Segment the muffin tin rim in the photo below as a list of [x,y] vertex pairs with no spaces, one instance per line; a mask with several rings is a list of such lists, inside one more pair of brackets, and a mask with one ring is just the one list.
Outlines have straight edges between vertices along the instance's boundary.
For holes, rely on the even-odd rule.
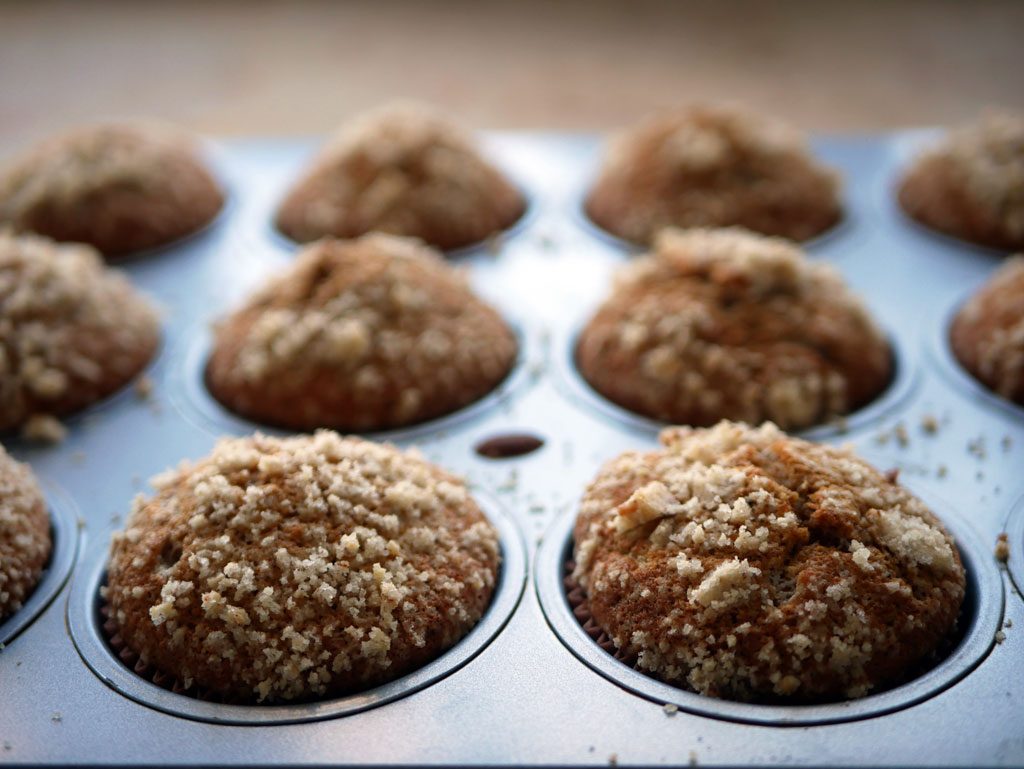
[[[857,432],[883,420],[910,397],[920,381],[920,366],[910,344],[892,331],[888,325],[880,325],[890,347],[895,364],[895,372],[888,386],[873,400],[856,410],[836,418],[835,423],[824,423],[785,432],[791,435],[809,440],[821,441]],[[555,337],[554,377],[557,390],[569,401],[593,413],[599,417],[639,433],[656,436],[660,431],[675,424],[636,413],[610,400],[593,388],[578,369],[575,354],[579,337],[586,325],[586,321],[571,325]]]
[[67,629],[81,663],[114,692],[136,703],[169,715],[212,724],[246,726],[270,726],[313,722],[352,715],[398,700],[436,683],[459,670],[485,650],[512,618],[524,594],[528,576],[525,540],[518,524],[490,494],[474,490],[472,496],[498,533],[501,550],[501,565],[492,598],[483,616],[457,643],[429,662],[405,675],[368,690],[328,700],[296,704],[265,705],[239,705],[214,703],[164,689],[129,669],[118,659],[105,638],[98,614],[99,590],[105,581],[110,539],[97,542],[82,556],[72,583],[66,609]]
[[27,629],[43,614],[63,588],[71,574],[77,558],[80,536],[77,508],[68,494],[55,484],[43,480],[41,484],[50,522],[50,531],[53,544],[50,556],[38,583],[22,606],[0,624],[0,649],[16,640],[17,636]]
[[1012,504],[1005,527],[1009,549],[1009,556],[1006,563],[1006,567],[1012,580],[1018,598],[1024,601],[1024,493]]
[[[964,564],[968,582],[967,595],[975,601],[974,616],[956,648],[933,668],[913,679],[886,691],[847,701],[817,705],[760,705],[715,698],[687,691],[656,679],[617,660],[586,634],[568,602],[563,583],[564,567],[571,552],[576,514],[574,510],[554,520],[539,547],[534,568],[534,586],[547,624],[570,653],[599,676],[639,697],[660,704],[672,704],[689,714],[744,724],[787,728],[843,723],[881,716],[911,707],[939,695],[967,676],[983,663],[995,644],[995,634],[1002,625],[1006,599],[1000,571],[972,527],[954,515],[940,515],[940,521],[953,536]],[[925,494],[924,501],[935,509]],[[946,513],[944,506],[937,506],[941,513]]]

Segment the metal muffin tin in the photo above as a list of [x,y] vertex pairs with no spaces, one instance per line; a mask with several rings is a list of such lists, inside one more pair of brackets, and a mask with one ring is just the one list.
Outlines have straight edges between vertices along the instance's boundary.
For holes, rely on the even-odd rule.
[[[882,399],[845,423],[807,432],[816,439],[850,443],[867,456],[900,468],[904,482],[930,500],[956,536],[972,578],[960,645],[930,672],[895,689],[849,703],[801,708],[752,706],[709,699],[664,686],[616,662],[573,626],[560,581],[577,500],[602,463],[624,450],[655,446],[657,426],[607,409],[572,369],[570,341],[608,291],[611,272],[629,259],[628,250],[581,219],[581,195],[601,156],[598,138],[544,134],[490,134],[485,144],[531,199],[526,218],[502,239],[451,255],[453,263],[468,270],[475,288],[518,326],[522,348],[517,368],[498,393],[449,418],[377,436],[420,449],[428,458],[467,478],[501,531],[506,556],[501,590],[481,625],[446,655],[402,680],[344,700],[276,709],[201,702],[143,682],[108,652],[94,606],[111,532],[121,527],[131,499],[154,473],[209,452],[218,434],[241,435],[259,428],[210,404],[201,379],[210,321],[225,314],[270,274],[288,264],[296,248],[273,231],[274,207],[320,141],[245,140],[226,143],[217,153],[218,166],[232,192],[230,203],[215,225],[193,238],[123,264],[130,278],[165,308],[163,351],[146,373],[154,385],[148,398],[128,390],[70,420],[67,441],[53,448],[11,442],[8,449],[66,496],[51,494],[55,515],[73,509],[83,522],[73,578],[33,620],[25,609],[11,620],[26,625],[0,654],[0,764],[310,765],[364,764],[765,765],[1024,765],[1024,602],[1009,575],[1024,576],[1024,413],[980,389],[950,358],[943,331],[953,310],[1001,263],[1001,256],[933,233],[907,220],[896,207],[892,191],[900,170],[930,133],[908,132],[886,136],[820,139],[814,149],[846,177],[844,222],[807,246],[811,258],[833,263],[862,295],[895,344],[899,374]],[[546,439],[540,450],[515,458],[491,461],[472,452],[478,440],[497,434],[526,431]],[[1011,553],[1008,568],[994,559],[996,537],[1007,529]]]

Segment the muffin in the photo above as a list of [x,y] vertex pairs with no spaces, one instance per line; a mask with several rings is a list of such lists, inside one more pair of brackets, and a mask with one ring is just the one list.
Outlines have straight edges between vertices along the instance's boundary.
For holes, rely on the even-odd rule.
[[223,206],[225,196],[205,166],[190,136],[168,126],[138,122],[106,124],[82,128],[43,142],[19,156],[0,176],[0,222],[18,231],[34,232],[56,240],[89,243],[110,259],[145,249],[161,246],[196,231],[211,221]]
[[724,107],[698,106],[653,116],[616,137],[610,145],[597,180],[586,198],[585,209],[590,219],[609,233],[638,244],[649,246],[660,229],[667,227],[708,227],[739,226],[764,234],[804,241],[825,231],[840,221],[839,176],[812,158],[804,138],[791,127],[766,117]]
[[326,698],[350,693],[399,677],[435,658],[469,632],[487,609],[496,583],[499,560],[498,535],[460,482],[413,454],[402,453],[392,447],[322,431],[314,435],[276,439],[260,435],[220,441],[208,457],[154,479],[155,496],[136,499],[125,530],[113,537],[105,592],[114,646],[122,646],[145,666],[169,676],[183,688],[246,703]]
[[977,293],[968,300],[956,315],[950,331],[950,340],[955,357],[977,379],[1004,398],[1024,406],[1024,255],[1016,255],[1008,260]]
[[38,583],[51,551],[50,523],[46,504],[30,467],[13,460],[0,445],[0,623],[18,610],[31,595]]
[[579,335],[575,358],[581,375],[604,397],[636,413],[672,423],[705,426],[726,418],[755,423],[770,419],[786,429],[805,428],[862,407],[883,391],[893,375],[892,355],[885,337],[833,268],[805,259],[801,251],[786,241],[754,235],[738,229],[685,231],[668,229],[656,239],[654,251],[622,269],[611,294]]
[[133,378],[153,357],[160,339],[156,313],[125,278],[105,266],[99,254],[89,246],[73,244],[62,245],[34,235],[16,235],[0,230],[0,430],[16,429],[41,415],[61,416],[73,413],[117,390]]
[[282,202],[275,219],[278,229],[293,240],[304,243],[326,236],[349,238],[375,231],[415,237],[446,251],[474,244],[514,224],[526,210],[522,194],[500,172],[480,155],[472,136],[430,108],[414,104],[395,104],[366,113],[346,125],[328,144]]
[[661,450],[627,453],[607,464],[585,492],[575,527],[575,578],[585,591],[591,615],[617,649],[639,669],[679,687],[710,696],[739,700],[810,702],[858,697],[902,682],[936,659],[954,632],[965,591],[965,574],[954,542],[930,510],[891,476],[882,474],[847,450],[788,437],[769,422],[757,428],[725,421],[710,429],[672,428],[661,433]]
[[942,142],[917,158],[902,180],[898,192],[899,202],[905,212],[923,224],[941,232],[976,244],[1009,251],[1024,250],[1024,113],[989,113],[975,123],[952,131]]
[[373,233],[354,240],[323,240],[303,249],[293,267],[274,280],[216,327],[214,345],[206,370],[206,383],[213,396],[229,409],[256,422],[297,430],[327,427],[352,431],[378,430],[410,425],[449,413],[485,396],[507,376],[517,356],[517,339],[499,315],[471,292],[462,275],[448,266],[437,252],[412,239]]

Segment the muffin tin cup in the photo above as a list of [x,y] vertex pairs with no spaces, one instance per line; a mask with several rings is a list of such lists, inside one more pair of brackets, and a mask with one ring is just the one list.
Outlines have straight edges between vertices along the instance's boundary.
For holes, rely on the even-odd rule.
[[[169,393],[173,404],[186,420],[215,437],[226,434],[247,435],[255,431],[271,435],[292,435],[299,431],[253,421],[232,411],[218,401],[205,385],[205,369],[213,344],[213,334],[209,324],[202,324],[183,337],[171,357]],[[387,430],[365,431],[341,431],[378,441],[410,442],[438,435],[472,421],[497,408],[514,396],[528,380],[529,362],[535,358],[534,336],[506,318],[517,338],[518,355],[509,373],[495,388],[480,398],[450,413],[411,425]]]
[[[890,383],[880,395],[868,404],[831,422],[793,431],[794,435],[811,440],[822,441],[866,428],[878,423],[886,416],[898,408],[914,391],[919,376],[908,346],[897,334],[887,334],[894,361],[895,373]],[[652,418],[634,412],[610,400],[593,388],[576,366],[575,353],[582,326],[555,341],[553,360],[558,387],[569,400],[609,420],[625,426],[634,431],[655,435],[673,423]]]
[[333,699],[298,704],[260,705],[221,704],[170,691],[139,675],[122,663],[108,642],[100,613],[102,602],[99,589],[105,584],[109,542],[100,543],[90,550],[72,583],[67,609],[67,625],[78,654],[91,671],[108,686],[135,702],[171,715],[209,723],[262,726],[316,721],[350,715],[400,699],[439,681],[464,666],[480,653],[506,624],[518,605],[526,584],[526,555],[522,535],[513,520],[489,497],[475,492],[474,497],[499,535],[502,559],[497,582],[491,602],[480,621],[455,645],[427,664],[397,679],[368,690]]
[[999,395],[973,376],[960,362],[954,354],[950,340],[950,332],[956,316],[964,304],[974,292],[970,295],[961,297],[950,307],[941,308],[925,321],[925,327],[928,331],[926,341],[928,356],[939,370],[944,379],[964,396],[980,402],[991,408],[1020,420],[1024,420],[1024,407]]
[[989,547],[984,547],[970,527],[953,517],[945,516],[941,520],[957,541],[967,575],[967,589],[960,619],[963,635],[957,647],[933,668],[908,682],[889,690],[858,699],[821,705],[759,705],[719,699],[687,691],[649,676],[618,660],[590,637],[574,614],[564,588],[565,567],[572,555],[575,514],[569,514],[556,521],[540,546],[535,564],[535,588],[548,624],[570,652],[591,669],[622,688],[653,702],[674,705],[686,713],[742,723],[781,727],[808,726],[852,721],[886,714],[917,704],[954,685],[983,661],[995,642],[995,634],[1001,626],[1004,606],[1003,584]]
[[44,483],[44,497],[49,510],[51,525],[52,550],[39,582],[22,607],[0,623],[0,649],[9,644],[37,618],[43,613],[63,587],[71,572],[77,554],[79,538],[79,522],[74,505],[63,491]]

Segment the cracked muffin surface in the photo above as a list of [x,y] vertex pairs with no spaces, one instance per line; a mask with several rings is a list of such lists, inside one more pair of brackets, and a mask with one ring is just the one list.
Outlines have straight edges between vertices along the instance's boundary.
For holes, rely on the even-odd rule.
[[660,451],[626,453],[606,464],[584,494],[575,528],[575,578],[585,591],[594,620],[639,668],[668,682],[706,695],[741,700],[825,701],[856,697],[903,681],[953,634],[965,591],[965,574],[954,542],[930,510],[891,476],[883,475],[849,451],[789,437],[768,422],[757,428],[725,422],[708,429],[672,428],[662,432]]
[[169,243],[196,231],[211,221],[224,205],[224,195],[216,180],[205,166],[194,140],[185,132],[162,124],[137,121],[84,127],[44,141],[20,155],[0,176],[0,222],[18,231],[34,232],[58,241],[86,243],[113,259]]
[[1016,255],[1008,260],[964,305],[956,315],[950,331],[950,342],[955,356],[974,377],[1001,396],[1024,406],[1024,255]]
[[675,424],[710,425],[724,418],[756,423],[769,419],[787,430],[817,425],[868,404],[886,388],[893,376],[893,357],[889,344],[864,307],[833,267],[808,260],[792,243],[731,228],[720,230],[664,230],[650,255],[633,260],[619,272],[611,293],[579,335],[575,356],[580,373],[602,396],[636,413]]
[[326,236],[352,238],[373,231],[416,237],[445,251],[471,245],[512,226],[523,214],[526,206],[521,193],[479,151],[471,135],[432,108],[414,103],[396,103],[359,115],[333,137],[286,196],[276,215],[277,228],[294,240],[305,243]]
[[106,266],[97,252],[87,245],[59,244],[35,235],[15,235],[0,229],[0,430],[29,426],[36,418],[68,415],[116,391],[141,371],[155,354],[159,341],[159,326],[156,312],[122,275]]
[[936,145],[922,153],[913,163],[901,181],[898,191],[899,204],[910,216],[931,228],[961,239],[1000,250],[1015,251],[1024,249],[1024,113],[989,112],[974,123],[954,129]]
[[16,612],[28,599],[38,584],[45,566],[49,559],[52,546],[50,520],[46,503],[33,473],[28,465],[16,461],[0,445],[0,623]]
[[603,229],[623,239],[648,246],[660,230],[666,227],[710,227],[741,226],[754,231],[801,241],[817,235],[837,224],[841,216],[838,175],[812,157],[801,133],[778,121],[730,107],[704,105],[679,109],[650,117],[611,140],[597,180],[586,197],[585,209],[589,217]]
[[295,429],[322,427],[363,431],[401,427],[445,415],[482,398],[507,378],[518,352],[517,338],[497,312],[474,295],[463,276],[444,261],[439,253],[415,240],[373,233],[353,241],[323,240],[306,247],[289,269],[216,327],[214,348],[207,365],[206,380],[211,393],[228,408],[254,421]]
[[301,700],[339,696],[397,678],[437,657],[470,631],[486,610],[496,583],[500,556],[497,534],[461,482],[414,454],[321,430],[314,435],[279,439],[260,435],[220,441],[209,456],[154,479],[155,496],[136,499],[124,530],[113,537],[105,597],[120,640],[156,670],[172,676],[184,688],[213,692],[241,702]]

